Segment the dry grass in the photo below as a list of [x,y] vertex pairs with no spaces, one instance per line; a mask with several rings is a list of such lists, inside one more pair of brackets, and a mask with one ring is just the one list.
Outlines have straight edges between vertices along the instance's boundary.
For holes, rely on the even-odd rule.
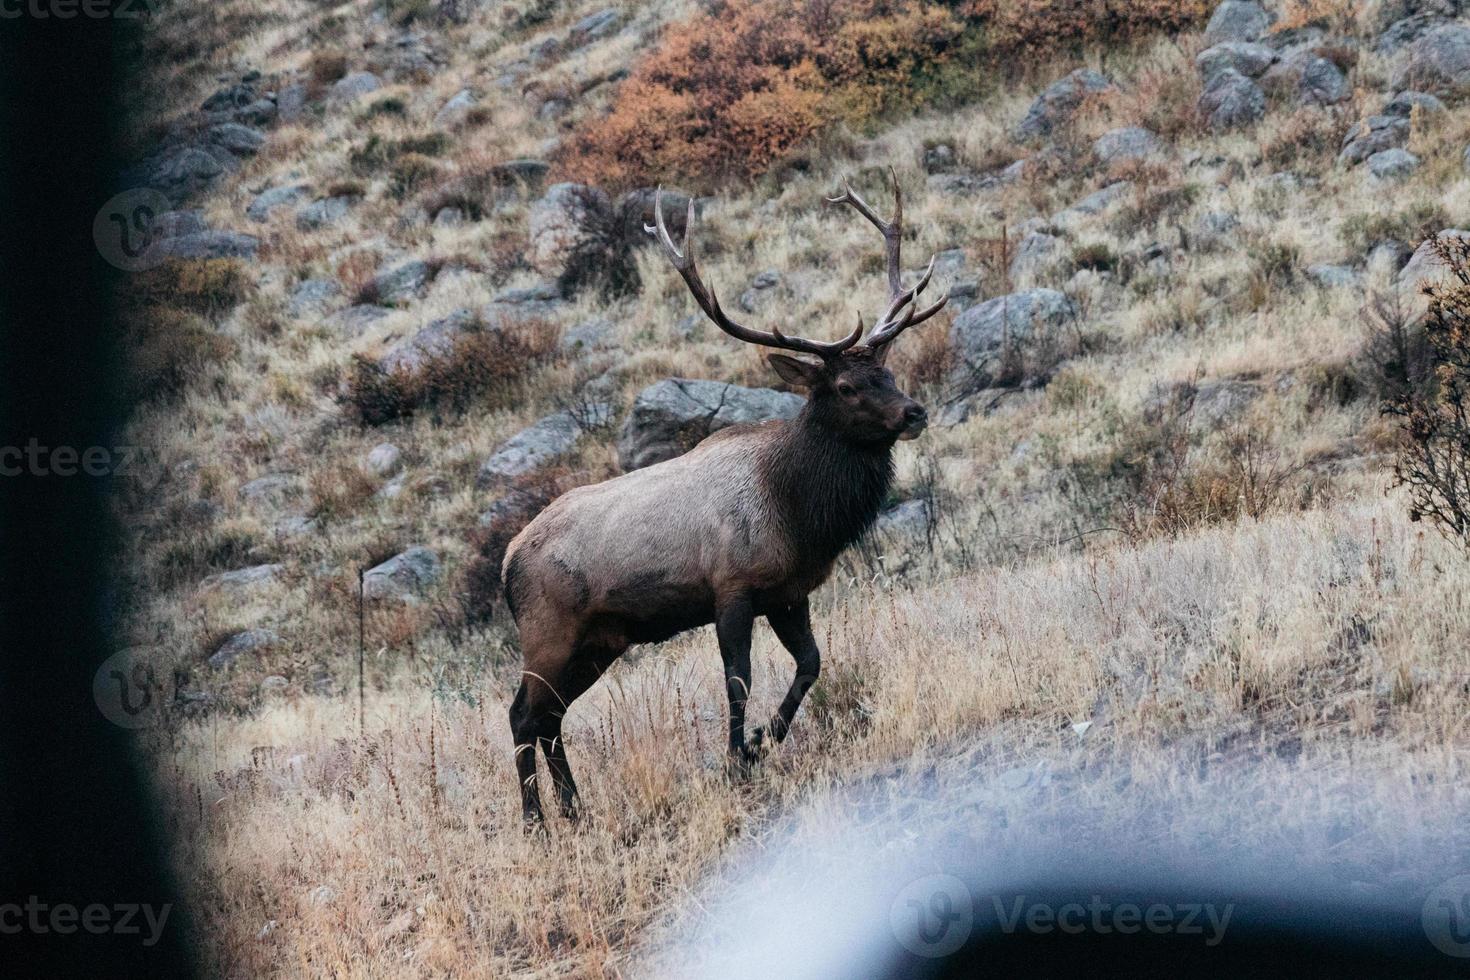
[[[1255,129],[1216,137],[1193,118],[1195,35],[1031,64],[1024,83],[807,148],[801,166],[710,199],[700,226],[701,268],[731,309],[757,272],[779,270],[774,304],[750,320],[829,337],[884,305],[878,242],[870,226],[819,202],[845,176],[886,212],[882,172],[893,164],[906,191],[907,264],[958,247],[985,297],[1010,285],[1008,263],[1024,226],[1063,234],[1057,262],[1034,276],[1077,300],[1084,317],[1047,389],[989,392],[967,419],[900,446],[895,496],[933,499],[938,514],[926,549],[881,542],[848,556],[820,604],[829,665],[791,740],[748,786],[726,784],[719,760],[723,709],[710,637],[700,634],[634,656],[573,710],[571,736],[590,818],[581,831],[554,825],[551,849],[519,836],[503,707],[518,668],[513,632],[497,617],[464,617],[487,536],[474,532],[496,495],[474,487],[479,464],[504,441],[595,379],[620,416],[642,386],[671,375],[775,384],[758,353],[705,326],[687,335],[679,324],[694,308],[680,279],[653,250],[636,251],[637,295],[577,297],[528,346],[593,316],[613,322],[611,350],[544,357],[500,396],[469,381],[464,402],[363,428],[342,402],[355,357],[373,358],[432,320],[537,281],[523,260],[531,192],[487,177],[496,162],[535,155],[610,104],[616,85],[592,84],[561,118],[537,115],[544,95],[606,78],[697,5],[671,0],[629,6],[630,29],[542,65],[531,50],[601,5],[476,4],[466,21],[426,30],[445,64],[432,78],[388,85],[356,107],[273,128],[263,150],[200,203],[209,222],[262,235],[261,259],[242,275],[231,266],[192,267],[148,295],[138,410],[124,441],[147,448],[163,480],[125,488],[134,564],[123,615],[127,644],[152,647],[160,672],[214,701],[157,748],[181,859],[196,866],[196,901],[224,974],[635,973],[650,934],[741,841],[759,845],[789,813],[821,812],[848,783],[958,758],[982,735],[1019,754],[1061,753],[1069,721],[1098,720],[1080,751],[1121,759],[1160,794],[1188,788],[1159,764],[1163,746],[1229,754],[1300,741],[1304,758],[1392,760],[1452,788],[1464,784],[1465,564],[1405,523],[1401,498],[1381,496],[1393,436],[1354,366],[1365,340],[1360,291],[1311,286],[1306,265],[1360,262],[1377,241],[1470,222],[1461,154],[1470,126],[1465,108],[1413,124],[1420,170],[1391,190],[1333,161],[1342,115],[1274,109]],[[397,36],[361,2],[331,9],[292,0],[233,5],[186,0],[160,16],[151,84],[132,93],[158,133],[208,96],[223,65],[257,65],[326,85]],[[1115,519],[1130,487],[1128,449],[1149,445],[1148,406],[1161,385],[1246,382],[1258,395],[1234,420],[1192,426],[1176,449],[1199,484],[1178,488],[1167,527],[1145,523],[1126,546]],[[987,173],[1035,153],[1009,136],[1040,86],[1084,63],[1122,83],[1063,135],[1068,152],[1034,160],[1027,179],[966,195],[928,182],[921,148],[947,143],[963,166]],[[355,298],[386,263],[470,256],[438,274],[424,295],[349,337],[287,307],[293,284],[322,277]],[[352,699],[329,693],[355,689],[357,570],[416,543],[438,550],[446,572],[420,605],[369,608],[369,714],[361,737]],[[242,213],[259,188],[288,181],[359,198],[337,226],[303,232],[285,210],[258,226]],[[894,355],[900,380],[936,414],[949,402],[947,323],[937,318]],[[1091,140],[1119,125],[1150,125],[1172,144],[1164,161],[1105,172],[1092,161]],[[276,630],[284,642],[223,672],[204,665],[213,638],[251,626]],[[553,471],[570,485],[617,471],[612,433],[589,435]],[[286,566],[278,582],[237,595],[200,590],[203,576],[270,561]],[[1350,116],[1377,111],[1385,65],[1364,46]],[[444,140],[423,141],[444,101],[468,86],[481,105]],[[774,700],[790,668],[764,632],[757,653],[757,696]],[[387,440],[404,450],[399,493],[361,469],[369,449]],[[1067,209],[1120,177],[1136,183],[1111,209],[1087,217]],[[1261,432],[1256,478],[1230,467],[1238,433]],[[472,219],[446,228],[412,214],[450,202]],[[1214,241],[1198,231],[1209,213],[1233,214],[1240,226]],[[279,501],[242,492],[265,475],[287,482]],[[1301,18],[1340,17],[1341,4],[1296,3]],[[1097,483],[1081,489],[1068,475],[1103,461]]]
[[[988,572],[916,591],[879,594],[851,582],[824,591],[820,621],[829,660],[819,700],[749,784],[728,784],[720,764],[723,699],[711,638],[700,633],[629,658],[570,712],[566,736],[585,793],[587,817],[579,827],[553,821],[549,841],[521,834],[505,712],[512,671],[495,670],[463,699],[409,676],[369,693],[364,736],[357,735],[356,699],[283,698],[244,719],[184,725],[161,764],[170,791],[179,857],[197,869],[194,901],[216,946],[219,972],[249,976],[297,971],[398,976],[438,972],[610,975],[633,972],[645,928],[686,907],[688,892],[737,847],[769,837],[791,811],[822,814],[824,800],[874,773],[901,780],[979,738],[1004,752],[976,763],[975,778],[1010,760],[1074,759],[1070,723],[1093,720],[1082,756],[1120,764],[1137,778],[1132,794],[1173,793],[1178,775],[1151,765],[1166,748],[1194,766],[1206,758],[1338,759],[1350,744],[1369,759],[1390,751],[1425,787],[1464,780],[1470,655],[1457,639],[1470,631],[1460,594],[1470,582],[1470,568],[1449,546],[1409,523],[1393,500],[1239,525],[1179,540]],[[772,709],[791,666],[764,629],[755,649],[757,704]],[[1232,826],[1237,841],[1270,841],[1277,830],[1264,811],[1259,824]],[[1425,816],[1442,831],[1465,806]]]

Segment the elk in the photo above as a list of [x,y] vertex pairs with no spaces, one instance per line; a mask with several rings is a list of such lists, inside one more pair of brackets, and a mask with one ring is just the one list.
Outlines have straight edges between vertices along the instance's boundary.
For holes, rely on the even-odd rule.
[[[510,542],[501,567],[505,596],[523,641],[523,679],[509,711],[525,821],[538,826],[543,818],[537,783],[536,747],[543,752],[564,817],[576,817],[577,792],[560,731],[566,711],[630,645],[657,642],[713,622],[723,663],[728,701],[728,751],[733,769],[743,771],[761,755],[767,733],[777,744],[785,738],[804,696],[819,674],[821,656],[811,625],[808,595],[827,579],[839,554],[872,525],[892,481],[894,442],[916,438],[927,425],[926,409],[898,389],[884,359],[899,334],[939,313],[948,297],[921,309],[917,299],[931,279],[934,260],[915,285],[904,289],[901,274],[902,195],[891,169],[896,204],[893,220],[885,222],[848,184],[828,203],[849,205],[882,233],[890,302],[862,344],[863,320],[842,340],[823,342],[748,327],[730,319],[700,275],[693,250],[694,205],[688,205],[683,248],[677,248],[665,224],[660,191],[655,194],[654,227],[647,227],[706,315],[724,332],[743,342],[814,357],[813,361],[772,352],[768,363],[783,380],[808,391],[808,400],[797,418],[723,428],[682,456],[559,496]],[[796,676],[769,725],[744,736],[753,623],[763,615],[795,662]]]

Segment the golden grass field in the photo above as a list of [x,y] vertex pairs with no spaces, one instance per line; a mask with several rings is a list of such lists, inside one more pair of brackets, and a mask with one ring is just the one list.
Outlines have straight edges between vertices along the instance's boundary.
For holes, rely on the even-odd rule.
[[[617,300],[582,294],[557,315],[554,331],[599,316],[614,323],[611,350],[546,359],[492,406],[366,427],[351,421],[340,396],[354,355],[373,356],[429,321],[540,278],[520,263],[531,199],[512,197],[482,219],[453,227],[408,220],[383,175],[360,178],[362,199],[338,225],[303,232],[287,210],[247,227],[242,211],[261,189],[291,179],[322,190],[346,178],[362,141],[423,136],[443,103],[465,86],[477,90],[482,114],[454,130],[437,164],[442,181],[490,161],[534,155],[607,103],[609,85],[594,88],[563,117],[542,118],[532,96],[627,64],[697,5],[662,1],[624,5],[631,27],[502,87],[500,73],[598,4],[555,5],[550,20],[510,32],[496,3],[433,31],[442,66],[424,82],[389,84],[359,106],[276,126],[259,152],[197,203],[212,223],[262,236],[240,303],[205,317],[230,354],[202,361],[177,397],[144,402],[127,433],[168,475],[122,501],[131,546],[125,636],[206,705],[141,738],[164,793],[175,854],[220,976],[695,975],[699,955],[678,939],[707,923],[703,884],[796,826],[820,829],[855,785],[962,786],[1015,765],[1112,766],[1131,774],[1130,799],[1204,800],[1224,782],[1259,802],[1219,829],[1243,846],[1281,842],[1298,820],[1351,808],[1356,828],[1344,846],[1388,850],[1408,838],[1464,863],[1470,692],[1470,568],[1462,551],[1409,518],[1388,471],[1398,436],[1369,392],[1339,398],[1342,380],[1364,374],[1365,296],[1402,285],[1366,263],[1365,225],[1467,227],[1470,109],[1414,117],[1410,146],[1424,164],[1390,188],[1334,162],[1343,132],[1387,98],[1388,63],[1365,44],[1350,75],[1352,100],[1331,110],[1275,104],[1255,127],[1219,136],[1197,123],[1196,34],[1037,60],[999,87],[976,65],[976,101],[835,130],[791,169],[713,193],[700,223],[701,268],[731,302],[764,269],[780,270],[779,304],[799,334],[834,338],[884,296],[873,230],[820,200],[849,175],[886,212],[880,172],[892,165],[905,191],[911,269],[939,249],[961,249],[984,297],[1035,284],[1065,289],[1082,309],[1075,345],[1046,385],[1006,392],[994,408],[900,446],[895,499],[929,496],[938,515],[928,541],[877,539],[848,555],[814,601],[825,670],[788,739],[746,783],[730,783],[723,767],[724,699],[711,631],[634,651],[570,711],[566,736],[585,802],[581,826],[551,820],[547,839],[522,835],[505,711],[519,675],[515,633],[504,617],[470,628],[455,619],[473,529],[493,498],[474,484],[482,460],[595,376],[621,413],[643,387],[669,375],[775,385],[757,353],[710,328],[686,337],[678,324],[693,308],[678,277],[652,249],[638,253],[641,293]],[[223,3],[171,4],[155,23],[164,65],[133,99],[157,131],[245,66],[307,72],[324,53],[355,59],[399,34],[364,1],[327,9],[299,0]],[[1224,494],[1166,526],[1108,475],[1135,466],[1148,404],[1162,385],[1243,382],[1257,397],[1218,426],[1185,419],[1184,466]],[[1059,166],[970,196],[927,183],[922,151],[943,142],[977,172],[1032,154],[1009,135],[1038,90],[1083,63],[1121,83],[1069,133]],[[350,338],[286,311],[292,286],[312,276],[360,285],[363,270],[408,257],[474,261]],[[1133,187],[1102,214],[1065,217],[1065,248],[1136,257],[1161,242],[1170,259],[1126,283],[1059,262],[1015,283],[1002,261],[1033,218],[1042,224],[1119,178]],[[435,548],[446,571],[424,603],[368,607],[365,714],[359,717],[357,571],[413,544]],[[936,413],[945,403],[948,313],[904,339],[894,360],[900,383]],[[1091,140],[1123,125],[1149,125],[1170,149],[1147,167],[1112,171],[1090,160]],[[753,718],[771,709],[789,681],[790,659],[757,627]],[[616,474],[615,430],[585,437],[561,468],[582,483]],[[205,662],[225,635],[268,627],[284,642],[216,671]],[[283,566],[271,582],[246,591],[200,588],[201,574],[268,562]],[[387,497],[363,459],[385,440],[403,449],[403,493]],[[294,510],[258,506],[240,488],[275,473],[303,488]],[[1300,272],[1316,262],[1361,265],[1360,287],[1320,289]],[[1192,231],[1213,211],[1238,217],[1230,235],[1207,244]],[[283,531],[282,516],[311,516],[311,530]],[[1263,789],[1285,782],[1300,791],[1288,802]],[[1339,31],[1358,25],[1330,3]],[[366,111],[392,98],[403,112]]]

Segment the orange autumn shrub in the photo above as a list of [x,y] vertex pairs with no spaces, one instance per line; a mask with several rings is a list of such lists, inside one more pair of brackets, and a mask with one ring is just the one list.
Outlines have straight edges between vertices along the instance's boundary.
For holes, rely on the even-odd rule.
[[1125,41],[1158,32],[1175,32],[1204,24],[1216,5],[1216,0],[969,0],[961,6],[964,15],[982,26],[989,47],[995,52],[1016,55],[1041,55],[1064,52],[1098,40]]
[[677,179],[702,187],[724,178],[750,179],[765,172],[835,119],[863,120],[883,109],[904,92],[915,71],[940,61],[964,25],[941,5],[913,0],[787,0],[783,2],[724,0],[687,22],[671,29],[656,52],[642,62],[622,87],[609,114],[581,128],[561,155],[558,168],[565,177],[611,187],[624,187],[654,179]]

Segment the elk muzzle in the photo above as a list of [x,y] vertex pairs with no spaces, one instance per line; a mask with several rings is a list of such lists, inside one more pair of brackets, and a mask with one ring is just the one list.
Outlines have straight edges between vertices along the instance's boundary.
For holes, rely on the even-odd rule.
[[898,438],[905,441],[917,438],[927,428],[928,418],[926,409],[916,402],[910,401],[903,408],[901,412]]

